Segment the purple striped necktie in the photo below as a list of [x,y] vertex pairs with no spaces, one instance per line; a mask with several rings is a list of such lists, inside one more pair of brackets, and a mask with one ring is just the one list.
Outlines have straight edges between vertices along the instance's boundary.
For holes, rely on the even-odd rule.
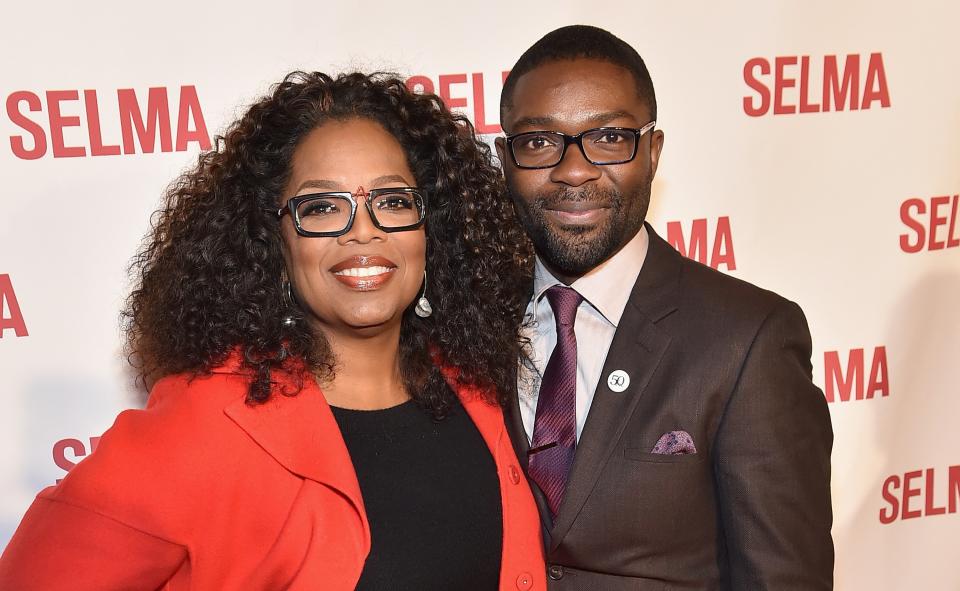
[[529,454],[528,471],[530,476],[544,493],[554,520],[563,498],[567,479],[573,460],[576,443],[576,394],[577,372],[577,346],[574,326],[577,309],[583,299],[581,295],[569,287],[553,286],[545,292],[554,314],[557,332],[557,343],[551,355],[541,380],[537,404],[532,445]]

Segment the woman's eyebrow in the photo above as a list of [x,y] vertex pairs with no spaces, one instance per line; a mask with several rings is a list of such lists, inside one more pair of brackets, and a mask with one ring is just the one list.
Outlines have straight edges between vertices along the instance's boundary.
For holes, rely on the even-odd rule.
[[394,174],[387,175],[383,175],[375,178],[370,181],[369,185],[374,186],[386,183],[397,182],[407,184],[410,182],[400,175]]
[[296,190],[296,193],[306,188],[313,188],[334,191],[341,189],[341,185],[334,181],[322,179],[308,179],[301,183]]

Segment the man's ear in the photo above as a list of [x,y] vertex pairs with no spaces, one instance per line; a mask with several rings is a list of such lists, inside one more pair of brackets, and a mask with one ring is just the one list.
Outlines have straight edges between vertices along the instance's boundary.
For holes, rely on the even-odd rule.
[[651,134],[650,152],[649,156],[651,164],[651,179],[656,173],[660,155],[662,151],[665,136],[663,131],[656,129]]
[[503,172],[507,162],[507,151],[506,142],[505,138],[501,137],[496,137],[494,141],[496,152],[501,164],[501,171]]

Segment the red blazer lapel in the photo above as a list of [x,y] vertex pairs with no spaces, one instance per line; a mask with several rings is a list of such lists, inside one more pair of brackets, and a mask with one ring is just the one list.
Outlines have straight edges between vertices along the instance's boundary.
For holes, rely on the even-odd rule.
[[337,489],[349,499],[366,522],[365,512],[355,471],[345,444],[329,406],[315,382],[308,378],[299,393],[294,396],[286,396],[276,393],[265,403],[253,407],[241,400],[227,406],[223,411],[229,417],[280,464],[297,475]]

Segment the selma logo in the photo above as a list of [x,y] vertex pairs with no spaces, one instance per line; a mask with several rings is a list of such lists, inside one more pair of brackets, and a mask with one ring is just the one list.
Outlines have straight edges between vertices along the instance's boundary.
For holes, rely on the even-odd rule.
[[930,251],[960,247],[960,195],[951,196],[935,196],[927,200],[912,198],[902,202],[900,209],[900,219],[909,232],[900,235],[900,249],[906,253],[916,253],[926,250]]
[[[190,143],[197,143],[202,150],[210,149],[211,143],[195,86],[182,86],[172,119],[168,89],[164,87],[149,88],[145,97],[132,89],[120,89],[116,91],[116,112],[119,118],[120,134],[119,142],[104,138],[101,129],[101,104],[97,91],[89,89],[81,91],[77,90],[47,90],[42,96],[30,91],[15,91],[6,98],[6,113],[12,123],[22,129],[25,134],[11,136],[9,140],[12,151],[16,157],[27,160],[39,159],[51,152],[54,158],[95,156],[131,155],[137,153],[153,153],[158,147],[161,152],[186,151]],[[86,141],[81,145],[68,145],[64,136],[64,130],[73,127],[86,128]]]
[[868,55],[848,54],[841,62],[836,55],[823,56],[822,64],[808,56],[790,56],[774,57],[772,65],[770,60],[760,57],[752,58],[745,63],[743,73],[745,83],[756,94],[743,97],[743,109],[747,115],[757,117],[769,114],[780,115],[851,110],[866,110],[874,107],[889,108],[891,103],[885,71],[881,52]]
[[[88,455],[88,452],[82,441],[72,438],[58,440],[53,447],[52,453],[55,464],[67,473],[84,457]],[[92,454],[96,449],[100,441],[100,437],[91,437],[89,440],[89,453]],[[71,458],[66,457],[69,450]],[[58,483],[63,479],[58,479]]]
[[845,366],[841,365],[839,351],[828,351],[824,353],[825,395],[828,403],[856,400],[873,399],[878,392],[883,398],[889,396],[890,391],[886,350],[883,345],[874,348],[871,355],[869,376],[865,373],[866,351],[861,348],[849,350]]
[[[448,108],[462,110],[468,107],[467,96],[471,97],[473,114],[472,120],[477,134],[496,134],[501,133],[502,129],[497,121],[498,115],[493,122],[487,123],[487,111],[485,101],[485,81],[483,73],[473,73],[468,76],[465,72],[459,74],[444,74],[439,76],[435,84],[433,79],[423,75],[415,75],[406,80],[406,85],[412,91],[417,92],[438,94]],[[503,83],[510,71],[501,72],[498,88],[502,88]],[[496,114],[500,106],[498,102],[493,110]]]
[[7,330],[13,330],[13,334],[17,337],[24,337],[28,336],[27,328],[10,278],[8,274],[0,274],[0,338],[2,338]]
[[689,232],[689,242],[685,237],[684,227],[680,221],[672,221],[667,223],[666,234],[667,241],[683,256],[692,259],[716,269],[723,265],[730,271],[736,270],[736,266],[730,222],[728,215],[717,219],[715,224],[709,224],[706,218],[693,220]]
[[[932,468],[891,475],[883,482],[881,494],[883,501],[886,505],[879,510],[879,522],[885,525],[893,523],[898,519],[902,520],[956,513],[960,504],[960,465],[948,467],[945,474],[943,469],[939,470],[940,485],[937,484],[938,471]],[[940,497],[940,505],[936,502]]]

